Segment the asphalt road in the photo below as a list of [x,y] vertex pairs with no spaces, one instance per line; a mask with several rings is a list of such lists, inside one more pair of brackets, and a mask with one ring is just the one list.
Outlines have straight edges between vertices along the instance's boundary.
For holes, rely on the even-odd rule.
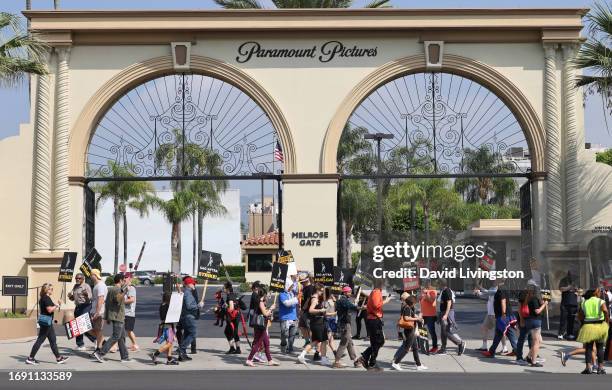
[[422,375],[418,373],[379,373],[334,371],[267,371],[263,368],[250,371],[181,371],[179,378],[176,373],[143,371],[115,372],[74,372],[70,381],[9,381],[9,373],[5,372],[0,373],[0,389],[63,389],[118,389],[141,390],[185,388],[264,390],[287,389],[291,390],[328,388],[361,389],[389,389],[412,388],[437,390],[447,386],[454,390],[462,390],[487,389],[493,387],[497,390],[528,388],[546,389],[609,388],[610,380],[607,376],[564,374],[455,374],[439,373],[435,375]]

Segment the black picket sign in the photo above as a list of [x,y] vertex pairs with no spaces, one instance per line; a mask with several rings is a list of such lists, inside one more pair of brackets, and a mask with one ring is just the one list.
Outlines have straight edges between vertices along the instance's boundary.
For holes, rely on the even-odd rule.
[[333,286],[334,282],[333,268],[334,268],[333,262],[333,258],[313,258],[314,272],[314,282],[322,284],[329,287]]
[[217,280],[218,278],[220,268],[222,261],[222,254],[209,251],[203,250],[202,249],[199,261],[198,277],[208,280]]
[[350,285],[353,275],[350,269],[335,266],[333,269],[334,277],[334,282],[331,288],[331,292],[334,294],[341,294],[343,287]]
[[86,278],[91,278],[91,269],[97,269],[101,270],[101,266],[100,262],[101,260],[101,256],[95,248],[91,248],[93,249],[88,253],[79,269],[83,273]]
[[287,278],[288,268],[288,264],[283,264],[279,262],[273,263],[271,276],[270,287],[270,291],[279,292],[283,292],[285,289],[285,285]]
[[71,282],[73,277],[77,256],[77,252],[64,252],[63,259],[59,269],[58,282]]

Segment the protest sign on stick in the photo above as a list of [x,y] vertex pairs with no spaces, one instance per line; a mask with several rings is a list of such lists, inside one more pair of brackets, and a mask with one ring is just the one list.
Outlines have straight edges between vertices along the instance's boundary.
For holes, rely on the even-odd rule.
[[314,282],[319,283],[327,287],[333,286],[334,280],[333,270],[334,268],[333,262],[333,258],[313,258],[314,274]]
[[331,289],[332,294],[338,295],[342,293],[342,288],[349,285],[351,280],[353,276],[351,270],[346,268],[338,267],[333,267],[333,271],[334,279],[333,285]]
[[85,313],[65,323],[65,329],[67,334],[68,340],[73,338],[84,334],[93,329],[89,312]]
[[64,252],[62,262],[60,266],[58,278],[58,282],[71,282],[73,277],[75,266],[76,264],[77,252]]
[[170,302],[167,314],[164,323],[179,323],[183,304],[183,294],[185,293],[179,292],[173,292],[171,296]]
[[285,284],[287,279],[288,265],[279,263],[280,262],[274,262],[272,268],[270,284],[270,291],[277,292],[283,292],[285,289]]

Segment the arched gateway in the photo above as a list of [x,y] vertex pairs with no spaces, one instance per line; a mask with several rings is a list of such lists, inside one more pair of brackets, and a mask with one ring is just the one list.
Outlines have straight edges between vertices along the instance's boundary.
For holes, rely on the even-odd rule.
[[[338,240],[336,212],[339,176],[336,170],[336,154],[342,130],[357,106],[379,87],[396,78],[411,74],[452,74],[483,86],[497,96],[513,115],[524,135],[531,162],[529,200],[532,206],[533,253],[540,271],[563,269],[568,260],[578,261],[589,280],[584,232],[599,229],[612,217],[612,169],[596,163],[584,145],[582,95],[573,89],[574,72],[569,63],[581,41],[583,9],[558,9],[470,10],[351,9],[341,10],[126,11],[26,11],[32,27],[51,47],[48,58],[49,75],[33,79],[31,125],[24,126],[19,137],[0,141],[1,166],[17,165],[23,174],[18,178],[3,170],[0,181],[13,183],[0,204],[0,214],[18,225],[6,225],[0,233],[0,244],[8,261],[4,268],[7,274],[28,275],[32,286],[53,279],[65,250],[84,252],[84,189],[87,185],[86,162],[97,154],[90,144],[95,129],[117,100],[139,86],[170,75],[215,78],[249,97],[268,119],[270,131],[276,132],[284,153],[282,184],[284,247],[292,250],[300,268],[312,269],[312,257],[336,257]],[[154,126],[161,111],[132,122]],[[266,274],[249,273],[247,279],[270,277]],[[203,123],[214,113],[201,110]],[[126,134],[135,135],[127,126],[118,125]],[[11,304],[4,298],[0,308]],[[35,301],[31,293],[28,306]]]

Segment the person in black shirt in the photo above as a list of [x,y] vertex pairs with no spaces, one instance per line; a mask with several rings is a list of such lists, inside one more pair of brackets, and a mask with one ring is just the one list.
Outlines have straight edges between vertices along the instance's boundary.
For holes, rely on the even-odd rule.
[[514,354],[516,354],[517,342],[516,335],[514,332],[513,326],[516,322],[516,320],[513,316],[511,301],[508,292],[504,286],[504,280],[497,280],[498,289],[494,296],[493,304],[495,319],[495,334],[491,345],[488,351],[484,351],[483,356],[491,358],[495,356],[496,349],[505,334],[510,343]]
[[300,311],[299,315],[298,326],[303,337],[305,341],[303,348],[310,344],[311,340],[310,323],[309,308],[310,300],[313,294],[314,288],[310,279],[310,275],[305,277],[300,277],[299,281],[301,284],[301,290],[298,295],[300,304]]
[[559,289],[562,294],[560,308],[560,321],[558,333],[558,339],[563,339],[565,335],[568,340],[575,340],[574,329],[574,325],[576,316],[578,309],[578,297],[576,293],[577,290],[570,271],[567,274],[564,278],[562,278],[559,284]]
[[233,287],[231,282],[227,281],[224,285],[224,289],[226,294],[225,302],[226,306],[226,325],[224,331],[225,335],[230,347],[226,354],[241,354],[239,333],[240,313],[240,308],[235,294],[233,291]]
[[441,349],[436,353],[441,354],[446,354],[446,350],[447,340],[450,340],[458,346],[458,355],[462,355],[465,349],[465,343],[456,332],[456,327],[454,307],[454,293],[448,286],[446,279],[442,278],[438,281],[442,290],[440,296],[440,307],[439,318],[441,334]]
[[[355,319],[356,325],[356,333],[353,339],[357,340],[361,339],[362,321],[365,326],[367,314],[367,310],[360,310],[357,314]],[[365,307],[367,304],[367,296],[360,292],[360,296],[358,297],[358,301],[357,305],[360,307]],[[363,326],[366,330],[366,334],[368,331],[367,327]],[[369,337],[369,334],[366,335]]]
[[57,305],[54,304],[51,298],[54,289],[50,283],[46,283],[41,287],[39,305],[40,313],[38,321],[39,327],[39,333],[37,338],[26,361],[26,364],[35,365],[40,364],[35,358],[38,351],[45,340],[48,339],[52,351],[56,358],[57,365],[65,363],[68,357],[59,354],[57,345],[55,332],[53,326],[53,313],[61,309],[61,300],[59,300]]

